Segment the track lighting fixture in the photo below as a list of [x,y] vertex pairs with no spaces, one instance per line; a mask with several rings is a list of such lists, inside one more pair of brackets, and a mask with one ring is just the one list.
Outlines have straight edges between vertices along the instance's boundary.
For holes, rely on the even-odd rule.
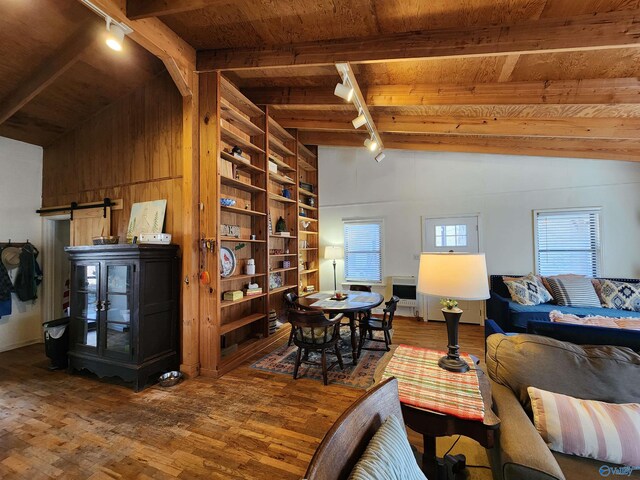
[[364,146],[368,148],[369,150],[373,152],[374,151],[378,148],[378,142],[373,138],[366,138],[364,142]]
[[106,44],[112,49],[116,51],[122,51],[123,47],[124,37],[133,33],[133,30],[127,25],[114,19],[94,4],[89,0],[81,0],[81,2],[96,14],[106,20],[106,28],[107,32],[106,37]]
[[113,22],[113,20],[109,17],[107,17],[106,22],[107,33],[106,42],[107,46],[116,51],[122,51],[123,47],[123,43],[125,35],[124,29],[118,24]]
[[354,89],[345,82],[343,83],[338,83],[335,88],[334,93],[337,96],[349,102],[351,102],[353,98],[354,93]]
[[357,129],[361,127],[367,123],[367,118],[362,112],[359,116],[352,120],[353,127]]
[[376,155],[375,158],[376,162],[380,163],[385,157],[386,156],[384,152],[381,151],[381,152]]

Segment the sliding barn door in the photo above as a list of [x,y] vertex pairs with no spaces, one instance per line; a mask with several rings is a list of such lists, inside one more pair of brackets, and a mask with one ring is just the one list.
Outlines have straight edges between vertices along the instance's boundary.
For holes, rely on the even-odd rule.
[[92,238],[98,236],[107,236],[111,234],[111,208],[106,208],[101,207],[74,211],[72,220],[70,223],[70,244],[73,246],[92,245]]

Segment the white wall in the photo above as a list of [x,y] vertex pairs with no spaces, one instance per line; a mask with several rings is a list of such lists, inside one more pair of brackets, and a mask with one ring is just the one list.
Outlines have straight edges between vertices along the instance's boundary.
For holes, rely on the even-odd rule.
[[[320,246],[343,243],[342,218],[381,217],[385,219],[385,275],[417,275],[418,261],[414,258],[421,250],[421,217],[480,213],[481,251],[486,252],[489,273],[528,273],[534,269],[534,254],[532,210],[537,209],[602,206],[603,276],[640,277],[640,163],[596,160],[393,150],[387,150],[385,160],[379,165],[364,148],[319,148]],[[333,289],[332,261],[320,260],[321,290]],[[338,283],[343,277],[343,261],[337,261]]]
[[[42,148],[40,147],[0,137],[0,243],[10,239],[14,241],[24,241],[28,239],[38,248],[40,247],[42,230],[40,216],[34,212],[41,206],[42,176]],[[40,298],[34,302],[22,303],[13,295],[12,315],[0,318],[0,351],[2,351],[37,342],[42,341],[41,318],[41,302]],[[39,297],[43,293],[39,288]]]

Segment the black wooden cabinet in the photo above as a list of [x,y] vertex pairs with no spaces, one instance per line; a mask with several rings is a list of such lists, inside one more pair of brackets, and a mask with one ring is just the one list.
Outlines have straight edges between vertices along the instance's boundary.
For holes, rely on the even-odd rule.
[[71,309],[69,363],[69,371],[87,369],[100,377],[117,376],[128,382],[132,382],[136,391],[142,389],[150,375],[170,370],[177,370],[179,365],[179,298],[177,245],[143,245],[114,245],[70,247],[66,248],[71,260]]

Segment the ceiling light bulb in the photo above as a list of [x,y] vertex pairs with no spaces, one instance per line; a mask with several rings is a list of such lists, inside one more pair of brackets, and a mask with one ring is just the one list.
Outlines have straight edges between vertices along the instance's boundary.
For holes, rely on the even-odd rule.
[[352,121],[353,126],[357,129],[361,127],[367,123],[367,120],[364,114],[361,114],[353,120]]
[[125,35],[125,30],[118,25],[114,23],[109,19],[107,19],[107,31],[106,44],[112,49],[116,51],[122,51],[123,47],[123,43]]
[[378,148],[378,144],[376,140],[370,138],[366,138],[364,142],[365,147],[366,147],[371,151],[373,152],[374,151]]
[[385,157],[386,156],[385,153],[381,152],[375,156],[375,158],[376,162],[380,163]]
[[354,93],[354,89],[344,83],[338,83],[335,88],[334,93],[337,96],[345,100],[350,102],[352,100]]

